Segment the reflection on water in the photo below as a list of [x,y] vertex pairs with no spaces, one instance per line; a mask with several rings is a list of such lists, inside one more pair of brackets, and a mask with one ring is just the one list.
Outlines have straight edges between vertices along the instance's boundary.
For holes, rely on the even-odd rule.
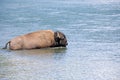
[[38,49],[24,50],[17,50],[13,52],[17,53],[28,54],[34,54],[32,55],[39,54],[48,54],[61,53],[65,53],[65,52],[67,48],[63,47],[56,47],[54,48],[48,48]]
[[[13,51],[9,51],[8,49],[9,53],[10,54],[1,55],[0,58],[0,79],[5,80],[3,79],[8,80],[22,80],[20,79],[27,80],[31,80],[36,79],[36,80],[48,78],[49,77],[48,74],[52,74],[53,73],[50,73],[55,71],[54,69],[55,67],[59,67],[59,63],[57,62],[59,62],[63,64],[64,62],[60,60],[63,59],[64,59],[66,48],[47,48],[43,49],[29,50],[23,50]],[[30,77],[33,76],[35,77]],[[27,77],[24,77],[25,76]]]
[[18,56],[19,55],[23,57],[24,56],[28,57],[27,56],[31,57],[29,56],[33,57],[33,56],[37,58],[41,58],[39,59],[44,58],[46,59],[47,57],[47,59],[52,58],[54,59],[52,60],[57,59],[59,59],[63,57],[65,55],[66,51],[67,48],[61,47],[57,47],[55,48],[50,48],[38,49],[28,50],[24,50],[14,51],[14,54],[15,52]]

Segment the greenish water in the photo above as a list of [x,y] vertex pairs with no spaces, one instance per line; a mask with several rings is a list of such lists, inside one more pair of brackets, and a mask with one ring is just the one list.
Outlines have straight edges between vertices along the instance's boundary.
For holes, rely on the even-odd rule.
[[43,49],[25,50],[12,51],[10,50],[4,50],[0,49],[0,80],[119,80],[120,78],[120,1],[118,0],[81,0],[51,0],[53,1],[45,0],[1,0],[0,3],[0,48],[4,47],[5,43],[14,37],[20,35],[39,30],[50,29],[63,32],[66,36],[68,40],[68,44],[67,48],[47,48]]

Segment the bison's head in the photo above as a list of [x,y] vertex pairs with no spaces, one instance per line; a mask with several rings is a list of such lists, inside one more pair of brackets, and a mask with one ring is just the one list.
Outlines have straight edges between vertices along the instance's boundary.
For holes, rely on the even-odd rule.
[[61,46],[66,47],[66,45],[68,45],[66,37],[62,32],[56,31],[54,35],[55,38],[56,46]]

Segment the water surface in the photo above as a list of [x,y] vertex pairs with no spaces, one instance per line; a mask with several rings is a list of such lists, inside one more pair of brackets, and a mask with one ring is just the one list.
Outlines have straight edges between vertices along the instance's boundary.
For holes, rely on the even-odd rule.
[[81,0],[51,0],[53,1],[45,0],[0,0],[0,37],[1,35],[0,42],[0,48],[4,47],[5,43],[14,37],[27,33],[39,30],[50,29],[55,31],[59,30],[66,34],[68,40],[68,44],[67,48],[50,48],[30,50],[17,50],[19,51],[4,50],[0,49],[0,80],[119,80],[120,78],[120,1],[118,0]]

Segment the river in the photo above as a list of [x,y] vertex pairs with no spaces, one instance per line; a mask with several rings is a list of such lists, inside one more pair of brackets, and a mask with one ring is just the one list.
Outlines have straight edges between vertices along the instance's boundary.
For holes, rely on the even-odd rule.
[[[0,49],[0,80],[120,80],[120,1],[118,0],[61,0],[7,0],[1,0],[0,3]],[[8,49],[4,50],[1,48],[5,46],[5,43],[11,39],[11,38],[31,32],[39,30],[45,30],[50,29],[55,31],[59,31],[63,32],[66,36],[68,40],[68,46],[65,48],[47,48],[43,49],[23,50],[13,51]]]

